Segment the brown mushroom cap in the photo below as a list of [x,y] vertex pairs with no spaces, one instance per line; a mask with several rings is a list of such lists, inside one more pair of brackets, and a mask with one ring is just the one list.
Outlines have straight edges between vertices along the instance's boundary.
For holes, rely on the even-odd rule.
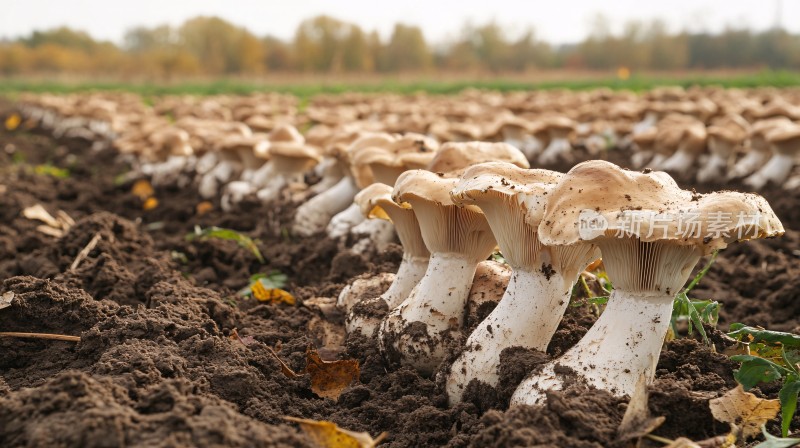
[[579,164],[567,173],[550,195],[545,215],[539,228],[540,237],[546,245],[570,245],[582,241],[593,241],[605,238],[635,237],[644,242],[669,242],[673,244],[698,247],[706,253],[723,248],[733,241],[775,236],[783,234],[783,227],[767,202],[760,195],[727,191],[702,195],[681,189],[669,175],[663,172],[643,173],[625,170],[609,162],[594,160]]
[[356,195],[355,202],[361,210],[362,214],[368,218],[375,218],[388,220],[394,223],[396,232],[403,247],[404,252],[414,257],[429,257],[430,254],[424,243],[417,219],[414,212],[411,208],[402,206],[393,201],[391,197],[393,188],[385,184],[375,183],[364,189]]
[[449,178],[424,170],[413,170],[404,172],[398,179],[393,190],[392,199],[400,205],[409,204],[416,214],[426,246],[431,252],[448,253],[457,253],[470,255],[476,263],[491,254],[496,243],[487,221],[481,210],[474,206],[458,207],[451,201],[450,192],[458,182],[458,178]]
[[437,173],[455,173],[456,176],[460,171],[471,165],[489,161],[505,161],[523,168],[530,168],[528,160],[520,150],[511,145],[504,143],[473,142],[459,143],[450,142],[443,145],[425,169]]

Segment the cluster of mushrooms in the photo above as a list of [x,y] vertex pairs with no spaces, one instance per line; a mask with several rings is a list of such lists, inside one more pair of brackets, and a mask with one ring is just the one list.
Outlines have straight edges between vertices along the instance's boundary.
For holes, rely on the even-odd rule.
[[[512,403],[541,404],[547,390],[562,388],[564,367],[594,386],[620,396],[631,394],[640,377],[652,378],[669,323],[674,299],[702,257],[732,242],[781,235],[784,228],[762,196],[727,191],[702,195],[681,189],[667,173],[654,171],[633,172],[599,159],[580,163],[566,173],[531,168],[521,151],[505,143],[466,142],[444,144],[423,169],[411,169],[395,176],[394,183],[372,183],[354,198],[364,216],[392,221],[404,249],[403,260],[390,286],[380,297],[372,297],[354,283],[340,295],[339,302],[348,312],[347,331],[375,337],[388,361],[413,367],[423,375],[444,374],[451,404],[459,402],[467,385],[474,380],[496,387],[500,354],[504,348],[517,347],[545,350],[569,303],[571,292],[580,274],[600,256],[614,288],[606,309],[586,335],[571,349],[524,380],[512,397]],[[469,334],[463,334],[476,268],[498,248],[513,273],[494,310]],[[462,354],[448,367],[442,365],[454,349]],[[690,216],[694,219],[691,233],[681,227]]]
[[[41,127],[86,138],[78,128],[101,134],[156,184],[173,182],[229,207],[250,195],[267,203],[286,199],[298,203],[291,232],[302,237],[324,232],[361,253],[383,249],[397,238],[404,249],[399,271],[356,280],[342,291],[337,303],[347,312],[346,331],[376,338],[387,361],[416,368],[422,375],[444,374],[451,404],[459,402],[471,381],[497,386],[500,352],[509,346],[545,350],[567,308],[573,286],[585,269],[601,258],[614,289],[602,316],[573,348],[528,376],[513,395],[512,403],[541,404],[547,391],[563,387],[565,370],[614,395],[629,395],[641,377],[652,380],[675,298],[701,257],[736,241],[782,235],[784,229],[767,202],[759,195],[726,191],[702,195],[681,189],[666,171],[683,172],[698,167],[697,177],[707,182],[741,177],[756,190],[771,182],[788,186],[800,140],[800,111],[790,103],[800,98],[798,91],[660,88],[642,95],[613,91],[500,93],[467,91],[455,97],[346,95],[316,98],[305,111],[299,111],[294,98],[278,95],[197,98],[166,97],[147,108],[128,95],[111,94],[77,97],[30,96],[23,99],[20,111]],[[498,304],[468,335],[466,323],[480,298],[473,294],[487,260],[498,248],[511,272],[505,289],[488,298]],[[577,147],[596,155],[612,147],[632,152],[631,166],[649,167],[638,173],[601,160],[580,162],[566,173],[537,168],[573,159]],[[373,293],[376,283],[385,286],[378,297]],[[462,353],[446,366],[453,350]]]

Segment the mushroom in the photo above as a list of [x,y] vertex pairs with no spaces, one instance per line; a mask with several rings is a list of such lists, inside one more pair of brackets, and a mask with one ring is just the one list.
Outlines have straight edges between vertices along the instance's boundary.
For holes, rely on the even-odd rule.
[[277,200],[285,187],[293,185],[304,185],[303,178],[304,174],[315,166],[321,159],[318,150],[311,146],[295,142],[276,142],[270,144],[269,149],[270,165],[272,173],[269,182],[255,194],[262,202],[267,203]]
[[563,175],[553,171],[534,169],[523,169],[507,163],[490,162],[469,167],[451,193],[454,204],[462,206],[477,206],[483,211],[506,261],[513,269],[511,280],[497,307],[469,336],[464,351],[452,365],[447,380],[447,390],[451,405],[459,402],[467,384],[474,379],[496,387],[499,377],[497,371],[500,353],[505,348],[517,346],[545,351],[569,303],[572,287],[580,272],[593,260],[599,258],[599,251],[592,243],[572,246],[543,246],[537,234],[548,194]]
[[787,117],[776,117],[757,121],[752,125],[749,135],[749,146],[745,156],[738,161],[730,171],[727,177],[729,179],[738,179],[752,174],[764,165],[768,161],[771,154],[770,145],[766,138],[766,134],[774,128],[791,122]]
[[563,116],[555,116],[545,121],[550,137],[550,143],[537,158],[540,165],[547,165],[555,163],[560,159],[567,158],[571,151],[572,147],[569,139],[570,135],[575,129],[575,122],[570,118]]
[[[353,199],[359,190],[351,170],[348,170],[345,176],[331,188],[320,193],[304,203],[297,209],[293,225],[293,232],[299,235],[308,236],[325,229],[333,217],[346,210],[346,213],[338,218],[346,222],[357,221],[349,227],[360,222],[360,212],[357,206],[353,207]],[[394,140],[389,134],[368,134],[354,141],[347,152],[340,156],[347,159],[349,153],[356,150],[360,147],[369,146],[390,145]],[[343,164],[349,165],[348,161],[344,159]]]
[[777,185],[782,185],[789,176],[794,165],[795,158],[800,151],[800,124],[789,123],[771,129],[765,136],[773,151],[773,155],[763,167],[744,181],[744,183],[756,189],[762,188],[768,183],[773,183]]
[[[424,275],[427,269],[430,253],[424,243],[418,222],[413,209],[399,205],[391,199],[392,187],[378,182],[369,186],[356,195],[355,202],[366,217],[392,221],[403,248],[403,257],[394,280],[386,291],[379,297],[369,300],[355,300],[356,305],[348,315],[346,326],[348,333],[358,332],[371,337],[386,313],[397,306],[408,297],[412,290]],[[343,297],[352,292],[348,290],[340,294],[340,302],[347,302]]]
[[700,182],[716,181],[724,179],[729,161],[734,154],[736,147],[742,144],[746,138],[749,130],[749,125],[740,115],[728,115],[715,120],[712,125],[708,127],[707,131],[708,135],[708,144],[711,155],[706,163],[700,170],[697,175],[697,180]]
[[733,192],[723,192],[701,195],[680,189],[671,177],[663,172],[629,172],[607,162],[594,160],[578,164],[565,175],[549,196],[545,214],[539,227],[539,237],[544,244],[568,246],[592,242],[600,247],[604,264],[615,288],[602,315],[580,341],[559,358],[547,364],[522,382],[512,397],[512,404],[540,404],[545,398],[545,391],[562,389],[564,379],[559,373],[568,368],[590,385],[618,396],[631,395],[641,375],[651,382],[669,323],[674,297],[681,289],[701,257],[734,241],[783,235],[783,227],[766,201],[758,195]]
[[705,150],[707,134],[705,124],[698,120],[692,120],[684,123],[681,135],[681,139],[676,152],[662,164],[656,167],[661,170],[682,173],[686,172],[694,163],[700,154]]
[[466,302],[477,264],[491,254],[495,246],[495,240],[483,213],[476,207],[457,207],[451,200],[449,192],[458,182],[458,178],[449,178],[425,170],[412,170],[400,175],[393,191],[393,200],[403,206],[410,205],[418,219],[423,240],[431,255],[426,273],[404,302],[388,314],[381,324],[380,343],[383,352],[390,361],[412,366],[423,374],[430,376],[446,355],[447,346],[460,340]]

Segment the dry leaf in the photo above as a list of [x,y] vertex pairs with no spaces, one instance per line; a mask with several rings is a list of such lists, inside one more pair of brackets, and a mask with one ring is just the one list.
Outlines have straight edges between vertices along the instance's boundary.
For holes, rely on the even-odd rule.
[[716,420],[734,425],[741,430],[742,439],[746,439],[761,433],[760,427],[778,415],[780,408],[779,400],[773,400],[761,399],[750,393],[744,391],[741,385],[727,392],[721,397],[710,400],[709,406],[713,416]]
[[294,305],[296,302],[295,298],[288,292],[282,289],[276,288],[267,289],[261,281],[256,281],[251,286],[251,291],[256,299],[263,302],[278,303],[284,303],[290,305]]
[[328,398],[336,401],[344,389],[355,381],[358,381],[360,373],[359,365],[357,360],[342,360],[327,362],[322,360],[318,352],[310,347],[306,350],[307,364],[305,372],[311,375],[311,389],[317,395],[323,398]]
[[144,201],[153,196],[155,191],[149,181],[144,179],[141,179],[136,181],[132,187],[131,192],[133,195],[137,196],[140,200]]
[[157,207],[159,204],[158,200],[154,197],[150,197],[145,200],[142,207],[144,211],[151,210]]
[[665,417],[661,416],[653,418],[650,415],[648,404],[647,383],[647,378],[643,373],[639,379],[617,432],[620,440],[627,440],[638,439],[650,433],[663,424]]
[[21,116],[15,112],[8,116],[5,121],[5,126],[6,130],[11,131],[15,130],[21,122]]
[[9,291],[0,296],[0,309],[3,309],[11,306],[11,303],[15,296],[15,292]]
[[205,201],[198,203],[196,206],[196,214],[198,215],[202,215],[209,212],[213,210],[213,204],[209,201]]
[[359,432],[349,431],[338,427],[335,423],[327,421],[319,421],[290,417],[284,417],[285,420],[298,423],[304,432],[319,446],[325,448],[372,448],[379,444],[387,435],[383,433],[374,439],[366,432]]

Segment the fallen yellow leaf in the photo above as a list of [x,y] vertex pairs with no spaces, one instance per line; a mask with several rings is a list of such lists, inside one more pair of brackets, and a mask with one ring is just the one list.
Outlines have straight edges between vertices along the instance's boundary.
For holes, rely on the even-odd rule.
[[359,379],[360,371],[359,365],[357,360],[342,360],[327,362],[322,360],[317,351],[310,347],[306,350],[307,363],[305,372],[310,374],[312,392],[323,398],[328,398],[336,401],[347,386]]
[[779,400],[771,400],[759,398],[752,394],[744,391],[741,385],[727,392],[721,397],[710,400],[709,405],[712,415],[716,420],[727,423],[740,429],[743,440],[761,433],[760,427],[778,415],[780,408]]
[[5,121],[5,126],[6,130],[11,131],[16,130],[20,123],[21,123],[21,119],[20,115],[16,113],[13,113],[7,117]]
[[381,433],[378,437],[374,439],[366,432],[356,432],[343,429],[338,427],[335,423],[328,421],[320,421],[304,419],[292,417],[284,417],[285,420],[298,423],[304,432],[319,446],[325,448],[373,448],[386,438],[387,433]]
[[258,300],[263,302],[278,303],[284,303],[289,305],[293,305],[296,303],[296,299],[288,292],[282,289],[276,288],[267,289],[261,281],[257,281],[251,285],[251,290],[254,297]]
[[154,190],[152,186],[149,181],[144,179],[140,179],[135,182],[131,189],[131,193],[136,196],[143,201],[146,200],[154,195]]
[[205,201],[198,203],[196,206],[196,214],[198,215],[202,215],[209,212],[214,209],[213,208],[213,204],[209,201]]
[[146,199],[143,205],[143,210],[151,210],[155,208],[159,205],[159,203],[157,199],[153,197],[151,197]]

